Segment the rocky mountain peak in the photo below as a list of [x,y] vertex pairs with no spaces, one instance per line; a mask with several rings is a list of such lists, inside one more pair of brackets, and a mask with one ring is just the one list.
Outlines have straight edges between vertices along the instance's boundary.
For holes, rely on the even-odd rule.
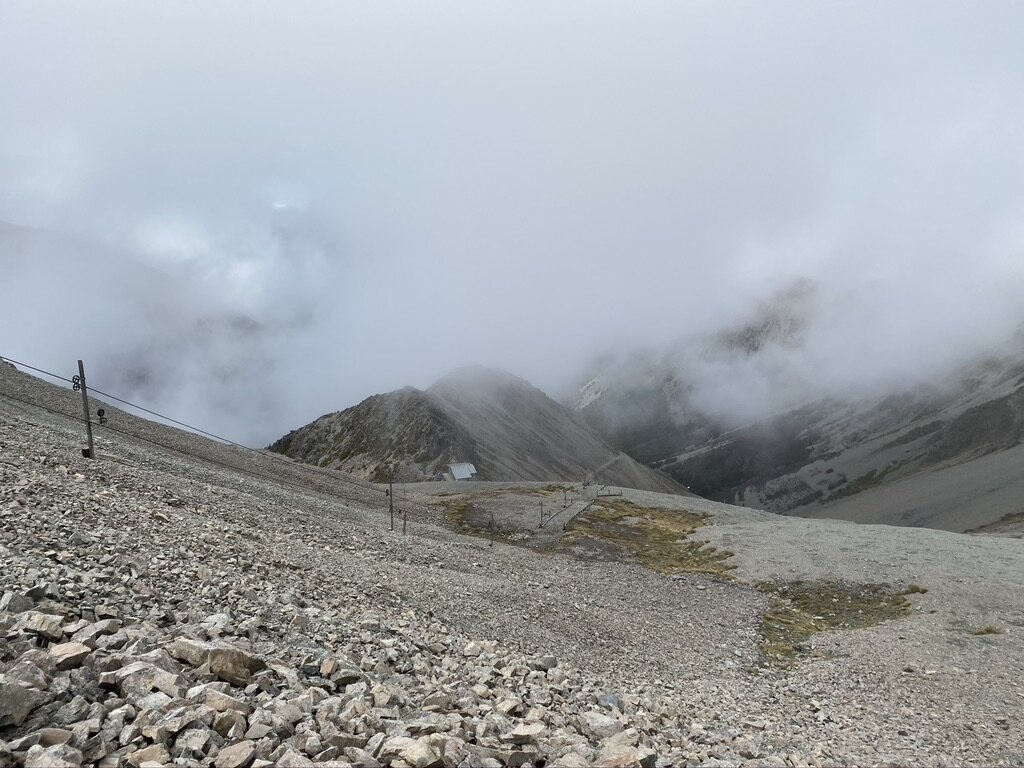
[[595,480],[631,487],[677,493],[684,490],[668,477],[616,452],[579,416],[521,378],[504,371],[480,367],[457,368],[424,391],[408,388],[372,397],[347,410],[326,415],[278,440],[269,448],[302,461],[353,473],[380,482],[394,477],[404,481],[440,479],[450,463],[466,461],[475,464],[480,480],[581,480],[596,473]]

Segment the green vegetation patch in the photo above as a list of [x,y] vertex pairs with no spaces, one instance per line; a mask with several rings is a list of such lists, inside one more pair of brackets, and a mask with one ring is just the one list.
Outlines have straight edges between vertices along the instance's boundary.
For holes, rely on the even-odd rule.
[[707,523],[707,516],[691,512],[643,507],[629,501],[604,499],[597,502],[585,513],[568,524],[566,536],[559,546],[563,548],[571,547],[580,538],[594,539],[613,544],[629,552],[639,562],[654,571],[665,574],[688,573],[705,573],[729,579],[735,566],[726,562],[732,556],[731,552],[719,550],[705,542],[692,540],[692,534]]
[[472,506],[470,501],[467,497],[463,496],[458,498],[449,498],[444,501],[444,505],[446,510],[445,517],[446,521],[452,526],[458,528],[467,527],[466,516]]
[[793,665],[799,657],[808,655],[810,650],[810,638],[817,633],[831,630],[864,628],[902,617],[910,613],[911,606],[905,595],[927,592],[921,586],[912,585],[901,592],[886,584],[855,584],[841,581],[823,580],[822,581],[760,582],[755,585],[758,589],[777,598],[762,618],[762,650],[769,664],[785,667]]

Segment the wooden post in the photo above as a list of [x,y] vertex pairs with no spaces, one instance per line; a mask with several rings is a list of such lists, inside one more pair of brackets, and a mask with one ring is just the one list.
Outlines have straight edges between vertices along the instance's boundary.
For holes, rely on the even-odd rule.
[[540,505],[540,513],[539,528],[543,528],[544,522],[543,507],[543,503],[541,500]]
[[402,517],[403,520],[402,525],[402,532],[405,536],[407,529],[407,510],[402,510]]
[[389,490],[388,494],[389,498],[390,526],[390,530],[394,532],[394,504],[393,481],[393,476],[389,482]]
[[95,458],[93,436],[91,426],[85,374],[83,361],[78,359],[79,378],[79,382],[83,403],[83,411],[87,434],[88,448],[83,451],[83,457],[90,458]]

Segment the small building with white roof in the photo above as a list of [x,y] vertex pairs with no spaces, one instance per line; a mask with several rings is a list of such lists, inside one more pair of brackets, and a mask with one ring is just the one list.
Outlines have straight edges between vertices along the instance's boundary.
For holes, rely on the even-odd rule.
[[465,481],[472,480],[477,473],[475,466],[472,463],[464,462],[462,463],[454,463],[448,465],[450,475],[452,480],[459,481]]

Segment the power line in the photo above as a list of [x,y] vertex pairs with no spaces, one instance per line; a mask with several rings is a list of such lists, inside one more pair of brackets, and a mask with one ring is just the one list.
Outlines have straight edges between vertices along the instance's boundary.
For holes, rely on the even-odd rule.
[[[216,440],[248,450],[253,451],[257,450],[231,440],[157,412],[109,393],[102,391],[95,387],[91,386],[89,388],[92,393],[97,394],[183,427]],[[0,355],[0,360],[9,362],[14,364],[52,377],[74,385],[74,380],[55,373]]]
[[[291,466],[321,473],[319,469],[289,461],[283,457],[265,453],[261,450],[250,447],[174,418],[160,413],[112,394],[90,386],[91,392],[177,425],[197,433],[216,440],[257,454],[264,458],[285,461]],[[74,384],[73,380],[43,369],[0,355],[0,360],[5,360],[14,364],[69,383]],[[370,490],[379,490],[370,483],[360,482],[352,478],[338,477],[342,481]]]
[[84,424],[84,419],[80,417],[50,408],[41,404],[24,400],[5,393],[0,392],[0,396],[19,403],[44,410],[56,415],[65,417]]
[[278,478],[214,459],[208,456],[204,456],[171,446],[164,443],[114,428],[106,424],[101,427],[122,436],[139,440],[164,449],[192,458],[214,464],[227,469],[263,479],[268,481],[285,485],[307,493],[324,493],[335,498],[350,501],[355,499],[337,494],[333,494]]
[[[250,452],[264,459],[278,462],[293,469],[314,474],[323,479],[341,482],[368,491],[379,493],[380,489],[375,484],[301,462],[291,460],[275,453],[270,453],[247,446],[147,408],[93,387],[90,387],[90,392],[116,401],[197,433]],[[406,505],[418,508],[422,511],[431,511],[429,507],[406,499]]]
[[[286,466],[297,471],[311,473],[323,481],[336,481],[370,492],[379,493],[381,489],[377,485],[351,477],[339,472],[335,472],[301,462],[291,460],[283,456],[250,447],[132,402],[118,396],[90,386],[90,394],[99,395],[189,430],[193,432],[252,453],[266,460],[280,462],[280,466]],[[0,356],[0,358],[33,370],[73,384],[72,380],[33,366]],[[428,506],[406,499],[406,504],[427,512],[432,511]],[[108,429],[143,440],[147,439],[117,430],[105,424],[100,424]],[[147,440],[155,445],[173,450],[178,450],[157,442]],[[260,478],[273,479],[267,476],[256,473]],[[78,422],[86,423],[84,419],[77,418]],[[177,451],[191,456],[195,454]],[[209,459],[215,463],[220,463],[215,460]],[[236,468],[231,465],[222,465]]]
[[0,355],[0,361],[5,361],[21,367],[25,368],[59,379],[68,383],[74,383],[71,379],[18,361],[11,358]]
[[257,451],[252,448],[212,433],[165,415],[159,413],[137,404],[133,403],[111,394],[90,386],[90,392],[105,397],[188,429],[192,431],[222,442],[228,444],[251,451]]
[[[103,428],[122,436],[142,441],[185,456],[217,465],[221,467],[292,487],[304,492],[323,493],[330,496],[347,501],[352,501],[356,499],[338,494],[334,494],[308,486],[304,486],[247,469],[206,456],[176,448],[167,444],[109,426],[104,423]],[[6,393],[0,392],[0,397],[32,407],[39,408],[50,413],[67,418],[80,423],[84,423],[84,419],[49,407],[41,404],[25,400]]]
[[[202,435],[256,454],[265,459],[285,462],[288,466],[299,469],[323,475],[323,470],[289,460],[284,457],[245,445],[174,418],[129,401],[96,388],[90,387],[92,393],[97,394],[177,425]],[[339,475],[332,475],[330,477],[368,490],[379,491],[374,485]]]

